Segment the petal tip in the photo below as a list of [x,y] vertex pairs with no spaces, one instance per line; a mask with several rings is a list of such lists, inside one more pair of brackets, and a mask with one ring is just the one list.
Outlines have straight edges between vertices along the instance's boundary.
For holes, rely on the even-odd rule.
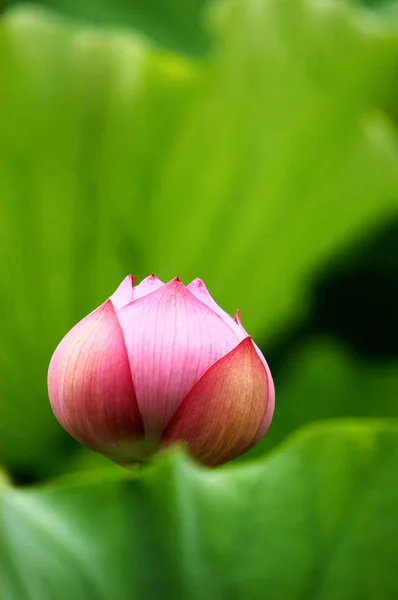
[[133,300],[134,278],[130,273],[123,280],[115,291],[110,297],[110,301],[111,300],[115,309],[118,310]]
[[234,321],[240,326],[241,326],[241,320],[240,311],[241,310],[237,309],[234,317]]
[[258,354],[257,354],[254,342],[251,336],[247,335],[242,341],[240,341],[234,349],[237,352],[250,352],[248,353],[254,352],[254,354],[258,359]]
[[142,280],[134,289],[134,300],[138,300],[138,299],[148,295],[158,289],[164,285],[162,281],[154,274],[156,273],[153,273]]
[[99,307],[100,311],[102,309],[104,312],[108,310],[113,310],[111,311],[115,312],[114,306],[111,299],[109,298]]
[[182,288],[186,289],[186,286],[183,284],[178,276],[174,277],[174,278],[167,282],[166,287],[171,288]]
[[206,288],[205,284],[203,280],[197,277],[189,283],[187,287],[189,288],[204,289]]

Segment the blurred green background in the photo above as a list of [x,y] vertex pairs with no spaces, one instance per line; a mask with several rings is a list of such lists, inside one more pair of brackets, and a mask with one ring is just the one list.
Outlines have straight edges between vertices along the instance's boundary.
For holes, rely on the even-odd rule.
[[[0,460],[5,470],[0,555],[4,567],[3,600],[83,598],[253,598],[398,599],[397,553],[398,523],[398,343],[398,2],[356,0],[50,0],[27,4],[2,1],[0,23],[0,418]],[[201,470],[176,451],[142,473],[130,475],[80,446],[61,429],[52,414],[47,396],[45,373],[54,348],[70,327],[108,297],[128,272],[139,280],[153,271],[164,281],[178,274],[186,284],[199,275],[219,304],[232,314],[239,307],[244,325],[263,350],[274,376],[277,396],[274,422],[262,442],[234,464],[212,472]]]

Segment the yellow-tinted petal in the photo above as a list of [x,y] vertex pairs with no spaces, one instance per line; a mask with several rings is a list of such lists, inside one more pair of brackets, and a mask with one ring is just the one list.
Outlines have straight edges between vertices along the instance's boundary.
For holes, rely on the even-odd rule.
[[191,454],[201,462],[208,465],[220,464],[238,456],[250,447],[266,412],[269,389],[266,371],[256,351],[251,338],[247,337],[236,347],[210,367],[194,385],[174,415],[163,437],[163,446],[178,442],[185,444]]

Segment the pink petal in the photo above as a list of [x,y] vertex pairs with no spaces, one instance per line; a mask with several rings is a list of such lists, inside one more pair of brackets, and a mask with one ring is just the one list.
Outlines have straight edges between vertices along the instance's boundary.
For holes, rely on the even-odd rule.
[[145,296],[155,291],[165,284],[154,275],[156,274],[152,274],[146,278],[140,282],[141,283],[134,288],[134,300]]
[[190,391],[176,412],[168,426],[163,437],[163,446],[178,442],[186,444],[190,453],[201,462],[208,465],[220,464],[238,456],[250,446],[265,412],[268,401],[268,384],[266,372],[256,352],[251,338],[247,337],[235,348],[208,369]]
[[155,436],[159,436],[179,405],[190,389],[207,368],[237,345],[238,339],[221,318],[189,292],[179,280],[175,279],[154,292],[135,301],[120,311],[118,316],[124,335],[132,372],[137,399],[146,431]]
[[111,300],[115,310],[117,310],[130,303],[133,299],[133,292],[134,278],[129,274],[122,282],[113,294],[111,295],[110,300]]
[[240,341],[247,337],[247,333],[242,331],[242,329],[230,315],[217,304],[209,293],[204,283],[201,279],[197,278],[187,285],[187,289],[196,297],[220,316],[231,328]]
[[[254,446],[263,436],[267,430],[272,420],[275,404],[275,389],[273,379],[268,365],[261,351],[255,343],[254,344],[255,349],[259,357],[262,362],[267,374],[267,379],[269,388],[268,391],[268,399],[267,408],[261,424],[255,437],[252,444]],[[245,335],[248,335],[241,323],[240,316],[240,311],[237,311],[235,317],[235,321]]]
[[268,429],[272,421],[275,405],[275,394],[274,385],[271,377],[268,381],[269,388],[268,393],[269,394],[268,399],[267,408],[259,428],[249,447],[255,446],[261,439],[264,435]]
[[[240,319],[240,311],[237,311],[234,319],[219,306],[210,295],[202,279],[196,278],[187,287],[194,295],[218,314],[232,329],[237,336],[239,340],[243,340],[249,335],[242,325]],[[275,391],[272,376],[268,365],[262,353],[256,344],[253,342],[257,353],[266,369],[269,386],[269,399],[266,412],[262,423],[257,434],[255,443],[261,439],[271,422],[274,410],[275,400]]]
[[86,445],[113,458],[133,459],[135,451],[134,445],[143,434],[143,427],[135,395],[128,358],[121,329],[112,302],[108,300],[74,327],[64,338],[55,351],[50,363],[48,375],[48,387],[51,404],[56,417],[63,427],[76,439]]

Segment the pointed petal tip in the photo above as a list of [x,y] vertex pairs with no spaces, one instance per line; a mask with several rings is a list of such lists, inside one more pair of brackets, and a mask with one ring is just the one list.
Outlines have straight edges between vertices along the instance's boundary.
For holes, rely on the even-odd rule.
[[196,278],[187,285],[187,290],[190,292],[215,312],[225,322],[226,322],[233,331],[240,342],[246,335],[246,333],[237,321],[233,318],[217,304],[210,294],[203,280]]
[[134,277],[130,274],[125,277],[115,291],[110,297],[110,298],[116,311],[128,304],[133,300],[134,291]]
[[178,277],[180,276],[177,276],[167,282],[166,286],[169,288],[174,288],[172,287],[180,288],[184,288],[185,290],[186,286],[180,281],[182,280]]
[[188,289],[193,288],[198,289],[203,288],[207,289],[203,280],[197,277],[198,278],[193,279],[187,286]]
[[109,298],[101,305],[98,308],[99,311],[107,312],[109,310],[113,310],[111,311],[115,312],[115,309],[112,301],[111,298]]
[[240,311],[241,310],[237,309],[235,315],[234,320],[240,327],[241,325],[241,318]]
[[242,352],[247,352],[251,353],[253,351],[257,358],[258,356],[254,342],[251,336],[247,334],[247,335],[243,340],[239,342],[235,348],[235,350],[239,350]]
[[129,285],[130,285],[133,289],[135,280],[133,275],[129,274],[123,279],[122,284]]
[[134,301],[155,291],[164,285],[162,281],[158,279],[154,272],[152,274],[143,279],[134,289]]

